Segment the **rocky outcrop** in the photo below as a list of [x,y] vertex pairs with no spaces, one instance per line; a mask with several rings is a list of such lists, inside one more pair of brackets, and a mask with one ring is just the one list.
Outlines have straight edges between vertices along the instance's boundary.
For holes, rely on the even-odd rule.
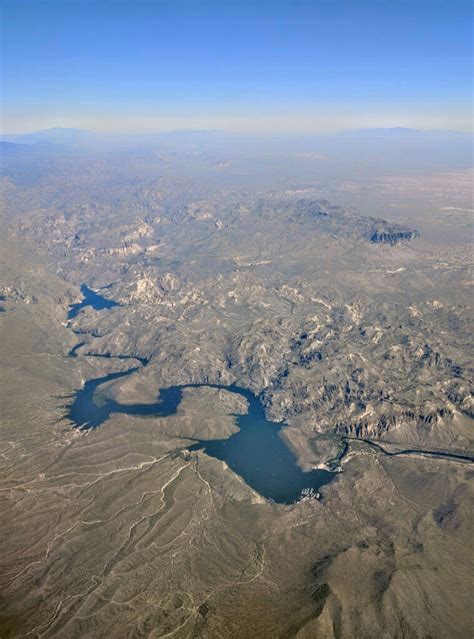
[[419,232],[415,230],[410,230],[394,229],[392,230],[386,229],[384,230],[374,230],[370,237],[370,242],[378,244],[388,244],[392,246],[404,241],[409,241],[420,236]]

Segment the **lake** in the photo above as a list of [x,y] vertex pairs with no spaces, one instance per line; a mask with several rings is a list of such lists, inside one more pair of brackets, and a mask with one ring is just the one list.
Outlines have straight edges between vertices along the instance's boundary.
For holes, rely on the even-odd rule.
[[96,310],[102,310],[111,308],[117,306],[121,306],[118,302],[105,298],[97,292],[89,288],[83,284],[80,288],[81,292],[84,297],[84,299],[77,303],[69,305],[68,319],[75,318],[81,309],[89,306]]
[[[298,466],[296,456],[280,435],[284,425],[267,419],[260,399],[247,389],[235,385],[189,384],[162,388],[156,402],[148,404],[123,405],[113,400],[102,398],[96,392],[102,384],[135,373],[139,368],[135,367],[127,370],[113,373],[87,381],[82,389],[75,392],[66,416],[73,422],[74,426],[83,430],[98,428],[114,413],[146,417],[165,418],[176,413],[182,398],[182,389],[205,387],[221,389],[244,396],[248,402],[248,414],[235,416],[239,431],[224,439],[198,440],[189,447],[190,451],[203,451],[208,455],[223,461],[250,486],[261,495],[277,503],[291,504],[300,499],[303,491],[317,494],[320,488],[334,479],[336,473],[319,469],[305,472]],[[91,306],[97,311],[120,305],[116,302],[105,298],[83,284],[81,288],[84,298],[81,302],[70,306],[69,319],[75,317],[82,307]],[[386,455],[421,455],[473,462],[471,455],[411,449],[390,452],[371,440],[357,439]],[[336,459],[332,460],[334,470],[347,452],[351,438],[346,437],[341,440],[342,447]],[[149,359],[127,355],[98,354],[91,356],[138,360],[145,366]],[[68,354],[74,358],[83,343],[78,343]]]
[[244,396],[249,404],[248,414],[235,416],[239,431],[225,439],[207,440],[199,440],[189,447],[190,451],[203,450],[206,454],[223,461],[250,486],[261,495],[278,503],[291,504],[300,498],[304,489],[310,490],[315,493],[334,478],[335,474],[325,470],[313,470],[306,473],[298,466],[296,456],[280,436],[282,424],[270,421],[266,418],[263,407],[257,397],[248,390],[234,385],[190,384],[161,389],[157,403],[143,404],[123,405],[113,400],[104,400],[96,395],[96,391],[102,384],[134,373],[139,368],[133,368],[87,381],[82,389],[77,391],[66,415],[79,429],[97,428],[115,413],[147,417],[158,417],[163,418],[175,414],[182,398],[182,391],[187,388],[207,387],[226,390]]

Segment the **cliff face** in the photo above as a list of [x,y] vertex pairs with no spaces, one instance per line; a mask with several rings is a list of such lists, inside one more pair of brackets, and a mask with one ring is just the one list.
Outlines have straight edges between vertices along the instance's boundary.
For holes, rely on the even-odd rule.
[[382,230],[374,230],[369,240],[373,243],[379,243],[388,244],[392,246],[404,241],[409,241],[420,236],[419,232],[415,230],[406,230],[394,227]]

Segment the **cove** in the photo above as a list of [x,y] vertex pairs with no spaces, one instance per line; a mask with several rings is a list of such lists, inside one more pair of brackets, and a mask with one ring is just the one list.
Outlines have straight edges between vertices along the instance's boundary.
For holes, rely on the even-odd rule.
[[76,317],[80,310],[88,306],[92,307],[95,310],[102,310],[121,305],[117,302],[106,298],[89,288],[84,284],[79,287],[84,298],[81,302],[76,303],[69,306],[68,319]]
[[234,385],[190,384],[165,388],[160,391],[159,399],[156,403],[146,404],[123,405],[113,400],[102,400],[97,398],[96,391],[103,383],[132,374],[138,368],[133,368],[87,381],[82,389],[77,391],[66,415],[77,428],[84,429],[96,428],[102,424],[114,413],[143,416],[164,417],[175,414],[182,398],[182,389],[207,387],[226,390],[244,396],[249,404],[247,415],[235,415],[240,430],[226,439],[208,440],[199,440],[188,448],[192,451],[203,450],[207,454],[223,461],[250,486],[261,495],[277,503],[292,504],[300,498],[303,490],[315,492],[334,478],[335,474],[326,470],[313,470],[305,473],[297,464],[296,456],[279,435],[283,424],[270,421],[266,418],[262,404],[256,396],[248,390]]

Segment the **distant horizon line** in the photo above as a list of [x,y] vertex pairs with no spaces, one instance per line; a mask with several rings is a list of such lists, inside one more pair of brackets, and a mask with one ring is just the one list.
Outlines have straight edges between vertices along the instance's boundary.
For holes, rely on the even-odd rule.
[[130,136],[157,135],[179,133],[222,133],[240,135],[249,135],[265,137],[280,135],[297,136],[311,134],[336,134],[356,132],[385,131],[421,132],[425,133],[434,132],[467,134],[474,135],[474,129],[458,129],[439,127],[430,127],[424,128],[396,125],[392,126],[379,126],[365,127],[357,126],[353,127],[312,129],[305,131],[285,130],[270,130],[260,131],[218,127],[214,128],[205,127],[201,128],[196,127],[170,128],[143,130],[119,130],[56,126],[17,132],[19,131],[0,131],[0,137],[17,137],[57,132],[83,133],[110,136],[119,135]]

